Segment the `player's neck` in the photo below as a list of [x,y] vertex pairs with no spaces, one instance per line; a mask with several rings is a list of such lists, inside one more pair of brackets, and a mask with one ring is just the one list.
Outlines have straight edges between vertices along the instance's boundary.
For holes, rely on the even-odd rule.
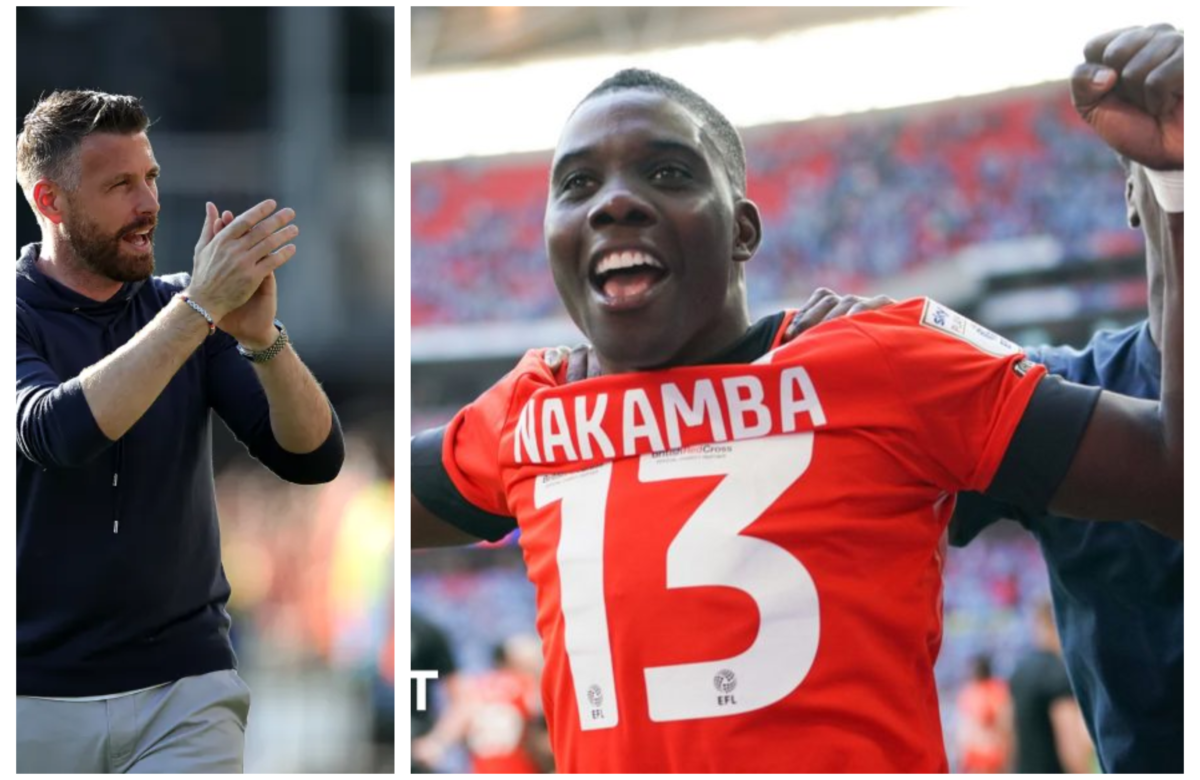
[[626,365],[596,353],[602,374],[607,375],[708,364],[730,351],[739,340],[746,336],[751,327],[748,311],[742,308],[732,316],[724,318],[713,326],[698,333],[684,345],[670,360],[658,365]]

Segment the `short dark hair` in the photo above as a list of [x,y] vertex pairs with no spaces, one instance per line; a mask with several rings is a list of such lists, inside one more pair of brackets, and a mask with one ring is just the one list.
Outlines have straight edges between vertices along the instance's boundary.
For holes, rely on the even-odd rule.
[[616,91],[640,89],[658,93],[678,103],[695,115],[709,133],[722,158],[732,185],[742,194],[746,192],[746,160],[744,147],[740,135],[726,117],[702,96],[675,80],[652,71],[641,69],[623,69],[596,86],[580,103],[580,105],[597,96]]
[[49,178],[69,190],[75,189],[79,182],[78,152],[84,137],[96,133],[135,134],[146,130],[150,122],[139,98],[85,90],[62,90],[41,98],[24,119],[22,132],[17,136],[17,178],[27,197],[31,199],[33,186],[40,178]]

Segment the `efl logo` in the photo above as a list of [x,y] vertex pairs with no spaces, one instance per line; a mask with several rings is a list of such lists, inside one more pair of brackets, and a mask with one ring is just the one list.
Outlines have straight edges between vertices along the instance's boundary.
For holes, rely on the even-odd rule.
[[717,698],[717,706],[723,706],[736,705],[737,703],[733,693],[737,686],[737,681],[736,676],[731,670],[725,669],[721,669],[716,675],[714,679],[714,686],[720,694]]

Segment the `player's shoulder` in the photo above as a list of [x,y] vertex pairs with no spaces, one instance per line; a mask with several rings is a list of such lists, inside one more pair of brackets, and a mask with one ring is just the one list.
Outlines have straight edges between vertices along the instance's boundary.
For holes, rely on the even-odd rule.
[[[531,349],[523,355],[512,368],[461,410],[451,423],[452,427],[461,425],[473,432],[473,438],[481,442],[485,449],[493,447],[495,438],[504,434],[511,426],[516,425],[520,412],[538,392],[558,387],[566,382],[567,354],[565,348]],[[455,433],[456,447],[461,447],[465,439],[461,430]]]
[[570,353],[570,349],[564,346],[530,349],[522,356],[509,375],[515,378],[527,378],[549,384],[559,384],[564,382]]
[[879,342],[894,337],[896,331],[911,331],[920,327],[931,299],[923,298],[913,298],[849,316],[841,316],[811,326],[792,340],[783,335],[792,328],[794,319],[800,315],[799,311],[787,310],[776,342],[783,344],[785,350],[795,344],[800,352],[809,351],[818,345],[823,348],[849,349],[872,345],[877,347]]
[[854,370],[871,373],[882,362],[905,371],[929,371],[961,365],[964,360],[983,369],[995,363],[1009,363],[1023,352],[1019,346],[983,327],[951,308],[925,296],[897,302],[874,310],[837,318],[810,328],[780,350],[774,361],[790,359],[813,363],[825,360],[836,362],[842,372]]
[[565,383],[569,351],[566,347],[532,349],[526,352],[515,365],[476,401],[477,405],[483,402],[498,403],[507,410],[512,408],[514,399],[527,398],[540,389],[556,387]]
[[996,357],[1006,357],[1023,352],[1020,346],[974,321],[948,306],[928,297],[916,297],[849,318],[870,335],[895,335],[898,328],[905,339],[928,338],[965,344]]

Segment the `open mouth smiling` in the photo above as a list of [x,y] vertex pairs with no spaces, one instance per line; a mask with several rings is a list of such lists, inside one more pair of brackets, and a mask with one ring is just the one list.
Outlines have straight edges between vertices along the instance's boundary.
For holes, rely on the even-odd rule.
[[613,249],[602,252],[593,260],[588,276],[590,286],[603,307],[615,310],[638,308],[651,300],[670,274],[665,265],[654,255],[642,249]]

